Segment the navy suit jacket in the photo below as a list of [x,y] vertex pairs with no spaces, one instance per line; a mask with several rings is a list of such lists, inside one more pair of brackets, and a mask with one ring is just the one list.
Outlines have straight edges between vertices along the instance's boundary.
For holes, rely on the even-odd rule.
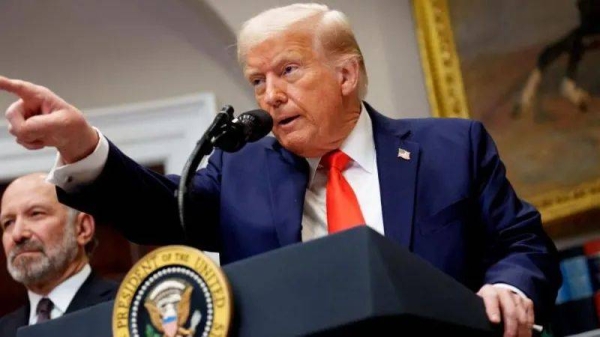
[[[113,300],[118,289],[118,283],[113,281],[100,279],[92,272],[81,286],[66,310],[65,315],[103,302]],[[28,300],[25,305],[14,311],[4,316],[0,320],[0,337],[13,337],[17,335],[18,328],[29,325],[30,306]]]
[[[372,121],[379,178],[385,236],[413,252],[475,291],[487,283],[507,283],[518,288],[534,301],[538,317],[552,306],[561,280],[555,247],[542,228],[539,213],[530,205],[519,199],[505,175],[505,170],[493,141],[481,123],[472,120],[427,118],[394,120],[381,115],[365,103]],[[193,205],[187,208],[191,218],[187,234],[180,229],[175,193],[180,179],[176,176],[161,176],[135,163],[111,144],[105,168],[95,182],[69,194],[57,189],[61,201],[114,224],[132,241],[143,244],[168,244],[187,243],[204,250],[219,251],[222,265],[301,241],[301,224],[304,200],[308,179],[308,162],[285,149],[271,136],[257,142],[248,144],[237,153],[227,153],[217,150],[213,153],[206,168],[199,170],[193,179]],[[410,151],[410,160],[398,158],[399,148]]]

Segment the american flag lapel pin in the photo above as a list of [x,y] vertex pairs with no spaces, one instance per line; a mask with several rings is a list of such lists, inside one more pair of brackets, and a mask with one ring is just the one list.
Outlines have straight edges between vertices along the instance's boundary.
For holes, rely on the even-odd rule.
[[410,152],[404,149],[400,148],[398,150],[398,157],[403,159],[406,160],[410,160]]

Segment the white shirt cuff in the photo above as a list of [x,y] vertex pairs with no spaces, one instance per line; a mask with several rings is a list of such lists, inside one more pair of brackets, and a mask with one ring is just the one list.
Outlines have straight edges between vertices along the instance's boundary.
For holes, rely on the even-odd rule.
[[507,289],[512,291],[517,294],[526,299],[529,299],[521,290],[511,285],[503,283],[496,283],[492,285],[495,286]]
[[108,141],[98,129],[94,128],[97,132],[99,136],[99,141],[94,151],[88,156],[76,162],[69,164],[65,164],[60,155],[61,154],[57,154],[54,166],[49,173],[46,180],[68,192],[76,191],[78,187],[91,183],[99,176],[103,169],[107,160],[109,151],[109,145]]

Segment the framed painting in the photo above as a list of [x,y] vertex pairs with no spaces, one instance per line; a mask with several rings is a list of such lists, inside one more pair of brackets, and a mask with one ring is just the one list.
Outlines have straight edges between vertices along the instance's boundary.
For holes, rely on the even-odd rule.
[[494,139],[507,169],[507,175],[519,195],[539,209],[545,224],[555,223],[575,214],[600,209],[600,0],[511,0],[491,1],[469,0],[412,0],[418,40],[432,114],[437,117],[455,117],[481,120]]

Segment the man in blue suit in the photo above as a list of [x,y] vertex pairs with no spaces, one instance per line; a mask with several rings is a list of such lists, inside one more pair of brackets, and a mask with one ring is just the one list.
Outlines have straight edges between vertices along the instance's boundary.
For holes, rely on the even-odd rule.
[[518,198],[505,175],[505,170],[492,140],[480,122],[454,119],[393,120],[383,116],[363,100],[367,89],[367,74],[361,52],[345,15],[318,4],[299,4],[265,11],[245,23],[238,38],[238,55],[246,77],[253,87],[258,104],[274,118],[273,134],[232,154],[216,150],[207,165],[193,179],[193,204],[189,231],[185,234],[179,226],[177,202],[174,193],[178,186],[179,177],[158,175],[132,161],[84,119],[81,112],[45,88],[29,83],[0,77],[0,87],[21,97],[6,111],[9,125],[18,142],[29,149],[55,146],[60,155],[51,175],[62,202],[112,222],[132,241],[149,244],[191,243],[200,249],[220,252],[221,263],[225,264],[291,244],[327,235],[331,217],[330,206],[339,199],[330,197],[329,184],[332,171],[320,159],[339,152],[350,162],[343,167],[342,178],[351,194],[364,223],[425,259],[478,293],[483,298],[490,321],[504,324],[505,336],[530,336],[535,322],[546,322],[561,281],[555,247],[542,228],[540,214],[530,205]]

